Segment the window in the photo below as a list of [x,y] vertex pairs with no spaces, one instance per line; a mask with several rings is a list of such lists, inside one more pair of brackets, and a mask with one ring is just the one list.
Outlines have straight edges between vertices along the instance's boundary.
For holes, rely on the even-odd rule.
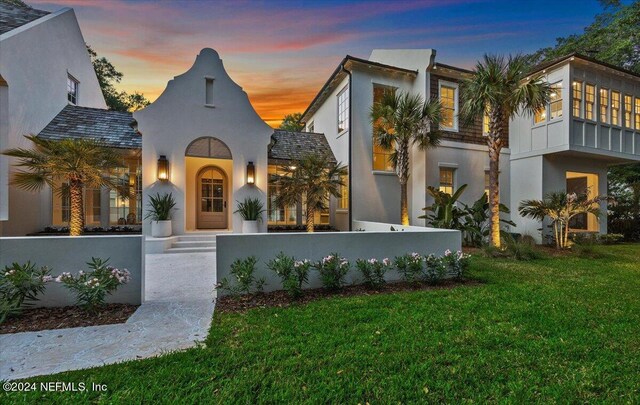
[[455,169],[451,168],[441,167],[439,173],[440,181],[439,190],[450,195],[454,194],[453,193],[454,185],[454,175]]
[[78,99],[78,94],[79,82],[74,78],[70,75],[68,75],[67,82],[67,88],[68,102],[72,104],[77,105]]
[[112,173],[112,181],[118,184],[122,187],[128,187],[130,191],[127,193],[120,190],[109,190],[109,223],[112,225],[123,225],[140,224],[142,220],[142,187],[140,183],[142,178],[141,163],[139,159],[126,159],[123,166],[115,169]]
[[[566,175],[566,189],[567,193],[575,193],[579,196],[586,196],[588,198],[594,198],[598,193],[598,175],[591,173],[567,172]],[[598,219],[592,214],[587,214],[585,213],[574,216],[569,223],[569,229],[572,231],[580,231],[595,232],[599,230],[599,226]]]
[[537,124],[546,120],[546,108],[544,107],[540,109],[534,114],[534,123]]
[[585,118],[591,120],[595,120],[594,116],[595,96],[595,86],[590,84],[586,84],[585,89]]
[[611,123],[614,125],[620,125],[620,93],[616,91],[612,91],[611,94]]
[[307,132],[314,132],[314,123],[313,121],[309,123],[307,127]]
[[609,91],[605,88],[600,88],[600,109],[599,118],[602,123],[608,123],[609,113]]
[[348,175],[344,175],[341,179],[343,183],[344,184],[340,187],[340,191],[341,197],[339,198],[338,205],[338,209],[343,210],[348,210],[349,208],[349,186],[348,179],[349,181]]
[[490,172],[487,170],[485,170],[484,175],[484,191],[488,199],[489,196],[490,182]]
[[445,129],[453,130],[457,131],[458,127],[457,117],[458,113],[458,85],[454,83],[440,81],[439,86],[439,94],[441,105],[441,127]]
[[[56,190],[53,194],[53,211],[52,225],[57,226],[68,226],[70,219],[70,199],[68,186],[68,182],[62,182],[58,184],[64,188],[62,194]],[[90,226],[100,225],[101,199],[101,194],[99,189],[85,189],[83,193],[85,225]]]
[[637,97],[635,97],[635,110],[634,114],[635,118],[634,117],[635,123],[635,129],[640,130],[640,99]]
[[563,104],[562,85],[562,81],[551,85],[550,102],[550,109],[551,119],[559,118],[562,117],[563,111]]
[[[372,141],[373,145],[372,150],[373,170],[382,171],[393,171],[394,169],[390,158],[393,152],[391,149],[386,149],[381,146],[379,146],[374,138]],[[373,103],[380,103],[385,94],[395,93],[395,88],[391,87],[373,84]]]
[[489,134],[490,130],[489,122],[490,122],[489,112],[489,108],[487,106],[483,115],[483,123],[482,121],[483,129],[483,136],[487,136]]
[[337,125],[338,133],[341,133],[349,128],[349,96],[348,85],[338,95],[338,120]]
[[633,128],[632,115],[632,96],[630,95],[625,95],[624,98],[624,123],[625,127],[629,128]]
[[209,77],[205,77],[205,105],[209,106],[213,106],[213,89],[214,79]]
[[273,225],[297,225],[297,212],[299,204],[297,205],[282,206],[276,204],[276,199],[279,191],[279,187],[277,183],[278,177],[284,174],[281,170],[279,166],[269,165],[268,168],[268,196],[267,203],[268,224]]
[[582,106],[583,98],[582,82],[578,81],[574,81],[572,84],[573,104],[573,116],[577,118],[583,118]]

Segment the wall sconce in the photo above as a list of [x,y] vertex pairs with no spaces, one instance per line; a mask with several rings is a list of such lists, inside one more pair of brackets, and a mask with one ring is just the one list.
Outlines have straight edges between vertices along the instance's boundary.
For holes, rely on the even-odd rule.
[[250,185],[256,184],[255,183],[255,167],[252,161],[249,161],[247,166],[246,179],[246,183]]
[[169,162],[167,159],[165,155],[160,155],[160,156],[157,163],[157,176],[158,180],[163,181],[168,181],[169,179]]

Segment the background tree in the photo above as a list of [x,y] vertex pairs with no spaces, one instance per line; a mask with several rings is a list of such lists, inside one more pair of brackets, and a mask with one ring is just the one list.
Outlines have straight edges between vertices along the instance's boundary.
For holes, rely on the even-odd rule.
[[284,116],[284,118],[279,127],[279,129],[290,131],[297,132],[303,131],[305,125],[300,121],[302,117],[302,113],[296,112],[297,113],[288,114]]
[[18,171],[13,175],[12,184],[29,191],[37,191],[48,185],[56,192],[61,195],[68,195],[70,199],[70,236],[76,236],[81,235],[84,227],[84,209],[83,192],[85,187],[98,189],[105,187],[112,189],[121,188],[110,176],[111,170],[121,165],[122,159],[119,153],[95,141],[87,139],[67,139],[56,141],[47,140],[33,136],[26,136],[34,145],[33,149],[16,148],[5,151],[4,154],[18,159],[15,166],[27,169]]
[[125,91],[117,91],[114,85],[122,80],[123,74],[115,68],[115,67],[109,60],[104,57],[99,57],[95,51],[87,44],[87,49],[89,53],[98,81],[107,105],[110,110],[123,111],[136,111],[145,107],[151,103],[142,93],[136,92],[130,94]]
[[285,206],[301,204],[306,204],[306,222],[307,232],[314,232],[315,222],[315,213],[328,208],[329,196],[341,197],[340,188],[345,185],[342,179],[348,173],[345,165],[333,163],[327,155],[319,155],[307,154],[295,166],[285,165],[280,168],[283,174],[279,176],[276,184],[280,187],[275,202],[279,206]]
[[409,225],[407,186],[410,170],[410,148],[415,144],[422,150],[439,145],[440,135],[438,130],[441,114],[441,104],[435,99],[424,102],[420,96],[402,92],[385,92],[380,102],[371,106],[370,119],[373,125],[373,134],[374,142],[385,149],[392,150],[390,159],[400,183],[401,189],[401,225]]
[[549,101],[550,88],[548,83],[544,82],[541,77],[528,78],[528,60],[521,56],[509,56],[506,60],[503,56],[491,55],[485,55],[482,61],[478,62],[470,77],[463,80],[461,88],[461,98],[463,102],[460,113],[461,119],[467,126],[475,123],[487,113],[489,120],[489,131],[486,137],[489,153],[490,164],[489,173],[490,243],[496,247],[500,247],[501,242],[500,229],[500,217],[499,162],[503,141],[507,137],[505,121],[519,114],[532,114],[545,107]]

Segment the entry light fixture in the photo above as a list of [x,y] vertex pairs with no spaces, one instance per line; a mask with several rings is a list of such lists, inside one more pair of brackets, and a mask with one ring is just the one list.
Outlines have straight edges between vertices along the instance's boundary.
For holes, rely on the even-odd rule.
[[160,155],[160,156],[157,163],[157,176],[158,180],[163,181],[168,181],[169,179],[169,162],[166,157],[165,155]]
[[256,184],[255,183],[255,167],[252,161],[249,161],[247,166],[246,177],[246,183],[250,185]]

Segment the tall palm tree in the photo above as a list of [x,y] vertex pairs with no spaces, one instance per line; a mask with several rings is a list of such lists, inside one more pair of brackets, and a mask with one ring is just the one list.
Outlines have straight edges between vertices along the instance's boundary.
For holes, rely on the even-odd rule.
[[283,166],[279,169],[284,173],[278,177],[277,184],[279,188],[275,203],[280,206],[294,205],[306,203],[306,222],[307,232],[314,232],[314,212],[328,208],[329,196],[341,197],[340,187],[345,185],[342,179],[347,173],[346,166],[334,163],[327,155],[319,155],[307,154],[294,166]]
[[435,100],[423,101],[422,96],[401,92],[385,92],[380,102],[374,103],[371,108],[370,119],[373,125],[373,138],[377,145],[392,151],[390,159],[400,183],[401,189],[401,225],[409,225],[407,187],[410,171],[410,147],[416,145],[422,150],[437,146],[440,139],[438,129],[441,113],[441,107],[439,101]]
[[522,201],[519,207],[519,211],[521,215],[542,221],[547,216],[552,222],[557,249],[568,247],[569,225],[570,220],[579,214],[592,214],[598,218],[600,214],[599,202],[604,198],[599,196],[588,198],[586,194],[580,195],[573,193],[568,194],[564,192],[551,192],[546,195],[543,200],[528,200]]
[[489,151],[490,166],[489,173],[490,241],[496,247],[500,247],[500,224],[499,163],[500,153],[503,146],[503,140],[507,135],[505,124],[507,120],[519,114],[525,114],[530,115],[545,107],[549,101],[550,87],[540,76],[529,77],[527,73],[529,69],[525,58],[519,55],[506,57],[485,54],[483,60],[478,62],[470,77],[462,81],[461,96],[463,102],[460,113],[463,122],[468,125],[475,123],[487,113],[489,130],[486,139]]
[[[12,184],[29,191],[39,191],[47,184],[60,195],[69,195],[70,201],[70,236],[76,236],[81,235],[84,225],[84,212],[83,191],[85,187],[94,188],[107,187],[113,189],[120,189],[119,185],[110,177],[110,170],[122,165],[122,159],[120,154],[96,141],[85,139],[46,140],[35,136],[24,136],[35,144],[33,149],[18,148],[7,150],[3,154],[19,159],[14,165],[26,169],[16,172],[12,180]],[[61,181],[68,181],[68,185],[62,185]]]

